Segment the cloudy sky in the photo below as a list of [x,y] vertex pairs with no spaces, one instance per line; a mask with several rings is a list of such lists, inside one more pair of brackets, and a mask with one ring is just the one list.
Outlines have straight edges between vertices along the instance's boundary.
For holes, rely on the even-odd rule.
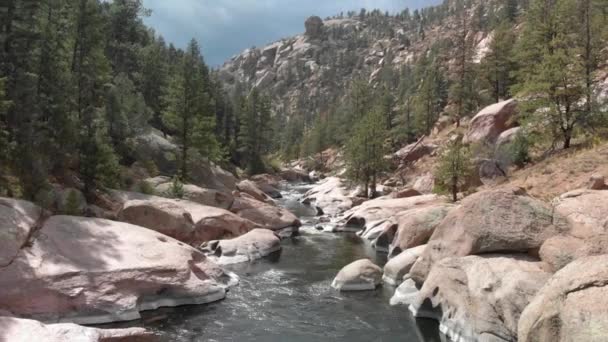
[[152,10],[152,15],[144,20],[168,41],[179,47],[184,47],[191,38],[196,38],[201,44],[205,58],[210,65],[215,66],[222,64],[228,58],[251,46],[262,46],[278,39],[304,32],[304,20],[311,15],[328,16],[362,8],[378,8],[392,12],[396,12],[408,7],[413,9],[439,3],[439,0],[244,0],[144,0],[145,7]]

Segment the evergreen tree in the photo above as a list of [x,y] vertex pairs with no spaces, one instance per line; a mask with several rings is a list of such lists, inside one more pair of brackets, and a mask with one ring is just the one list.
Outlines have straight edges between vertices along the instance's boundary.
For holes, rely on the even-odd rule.
[[364,185],[364,192],[366,197],[375,197],[377,180],[380,173],[384,170],[386,165],[384,158],[386,152],[384,144],[387,132],[383,118],[383,114],[380,108],[376,108],[363,117],[356,125],[353,130],[352,137],[345,146],[346,150],[345,154],[348,170],[348,174],[350,178]]
[[460,138],[458,138],[450,143],[440,156],[438,166],[435,173],[435,190],[440,193],[447,193],[451,195],[454,202],[458,201],[458,193],[465,190],[468,178],[471,174],[473,169],[470,152],[467,147],[463,145]]
[[512,23],[505,21],[497,27],[493,34],[493,38],[490,44],[488,53],[482,62],[481,69],[482,76],[489,87],[492,98],[494,102],[498,102],[502,99],[506,99],[510,97],[509,90],[514,81],[513,77],[516,68],[516,64],[513,59],[513,51],[516,38],[512,30]]
[[271,106],[270,99],[266,96],[260,94],[257,88],[254,88],[249,95],[243,105],[240,122],[240,136],[241,152],[244,157],[247,170],[250,174],[260,173],[265,171],[265,167],[262,158],[264,154],[269,151],[267,149],[271,136],[270,122],[271,118]]

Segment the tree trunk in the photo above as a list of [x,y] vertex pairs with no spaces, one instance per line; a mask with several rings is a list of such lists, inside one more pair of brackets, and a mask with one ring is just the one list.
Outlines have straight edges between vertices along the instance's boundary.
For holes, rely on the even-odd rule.
[[452,198],[453,202],[457,202],[458,198],[458,187],[457,182],[458,184],[458,179],[455,175],[452,179],[452,188],[451,190],[452,194]]

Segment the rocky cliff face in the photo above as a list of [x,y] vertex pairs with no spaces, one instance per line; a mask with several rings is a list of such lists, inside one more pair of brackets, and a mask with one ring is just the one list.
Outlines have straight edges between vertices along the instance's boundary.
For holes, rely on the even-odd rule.
[[[431,10],[426,17],[435,19],[416,20],[413,16],[388,16],[379,12],[369,13],[363,20],[360,16],[340,17],[324,20],[318,17],[312,17],[305,21],[305,33],[278,41],[264,47],[248,49],[226,62],[219,70],[220,77],[228,87],[244,89],[256,87],[272,96],[275,112],[288,114],[296,112],[317,113],[325,110],[343,96],[351,80],[360,76],[375,86],[380,80],[396,76],[400,68],[413,62],[432,45],[439,42],[452,42],[456,33],[457,19],[448,14],[432,15],[432,11],[450,13],[444,6],[450,6],[448,2]],[[492,34],[471,30],[476,48],[475,60],[479,61],[487,51],[487,47]],[[468,14],[473,15],[474,8]],[[446,54],[448,60],[452,54]]]

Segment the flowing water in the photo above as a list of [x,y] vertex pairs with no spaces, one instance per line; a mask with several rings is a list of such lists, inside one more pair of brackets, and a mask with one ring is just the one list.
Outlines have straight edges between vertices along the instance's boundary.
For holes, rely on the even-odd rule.
[[386,286],[374,291],[350,293],[340,293],[329,287],[333,278],[342,267],[355,260],[368,257],[381,266],[386,262],[385,257],[378,256],[368,243],[353,235],[318,232],[314,227],[315,210],[299,203],[299,197],[311,186],[292,186],[285,191],[280,203],[302,218],[304,224],[299,237],[283,240],[283,249],[280,254],[254,263],[226,267],[240,276],[240,284],[231,290],[225,300],[206,305],[171,308],[142,313],[143,320],[114,326],[118,327],[141,326],[158,333],[167,341],[392,341],[431,342],[440,341],[436,323],[426,320],[415,320],[405,306],[392,307],[388,304],[393,292],[392,288]]

